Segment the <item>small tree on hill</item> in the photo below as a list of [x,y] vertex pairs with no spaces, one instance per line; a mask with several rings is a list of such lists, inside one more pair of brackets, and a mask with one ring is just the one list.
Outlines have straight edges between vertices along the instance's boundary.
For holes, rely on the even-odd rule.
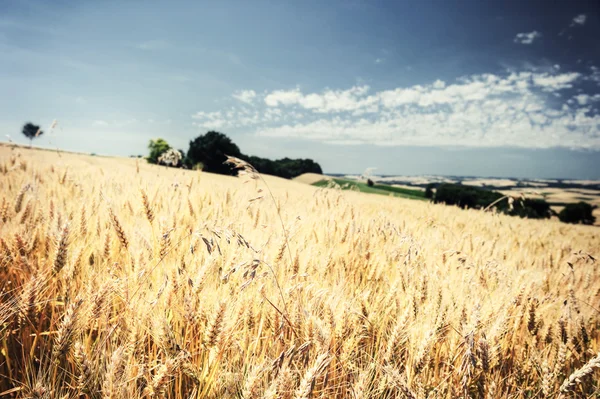
[[567,223],[579,224],[580,223],[588,225],[594,224],[595,218],[592,213],[595,207],[585,202],[581,202],[573,204],[568,204],[562,209],[558,215],[560,221]]
[[32,145],[32,140],[42,135],[44,133],[43,132],[39,126],[29,122],[24,125],[22,129],[22,133],[30,140],[30,148]]
[[193,165],[200,163],[204,165],[203,170],[207,172],[223,174],[235,174],[236,172],[232,170],[230,166],[224,164],[228,156],[232,156],[238,158],[243,158],[238,146],[234,143],[225,134],[214,131],[210,131],[205,134],[198,137],[190,142],[189,148],[187,153],[187,157]]
[[146,158],[148,162],[156,164],[159,162],[159,158],[162,154],[172,148],[165,140],[161,138],[156,138],[158,139],[153,139],[149,141],[148,148],[151,154]]
[[367,179],[367,184],[369,187],[373,187],[374,185],[374,184],[373,180],[369,179]]

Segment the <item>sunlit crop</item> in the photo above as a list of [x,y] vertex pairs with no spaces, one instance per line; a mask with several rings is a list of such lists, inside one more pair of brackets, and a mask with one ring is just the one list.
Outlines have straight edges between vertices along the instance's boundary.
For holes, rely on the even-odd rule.
[[590,397],[599,393],[600,276],[596,258],[600,250],[600,232],[597,227],[530,220],[403,199],[329,189],[248,173],[236,178],[146,164],[141,161],[2,147],[0,153],[0,397],[39,398],[474,398]]

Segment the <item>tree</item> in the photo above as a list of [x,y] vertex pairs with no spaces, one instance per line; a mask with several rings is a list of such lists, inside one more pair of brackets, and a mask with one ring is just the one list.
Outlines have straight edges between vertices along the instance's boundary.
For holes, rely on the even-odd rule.
[[148,148],[150,152],[149,156],[146,158],[149,163],[157,164],[160,156],[171,148],[171,147],[163,138],[151,139],[148,145]]
[[202,164],[202,170],[213,173],[234,175],[238,172],[224,163],[228,156],[239,158],[249,163],[260,173],[277,176],[289,179],[305,173],[313,173],[322,174],[322,170],[319,164],[310,159],[296,159],[284,158],[275,160],[242,154],[238,146],[228,137],[225,134],[214,131],[210,131],[190,142],[189,148],[183,159],[183,164],[190,169],[195,169]]
[[541,219],[548,218],[552,217],[552,211],[549,203],[542,199],[535,199],[527,198],[520,201],[515,201],[513,205],[513,209],[509,211],[509,214],[513,216],[519,216],[525,218]]
[[367,184],[369,187],[373,187],[374,186],[374,182],[370,179],[367,179]]
[[462,208],[484,208],[492,203],[496,200],[502,197],[502,194],[491,191],[481,189],[471,186],[465,186],[457,184],[443,183],[438,186],[435,194],[435,198],[434,202],[439,203],[444,203],[448,205],[457,205]]
[[427,185],[425,191],[425,198],[432,199],[434,194],[433,192],[434,184],[431,183]]
[[175,167],[180,166],[183,157],[180,151],[170,148],[159,156],[158,160],[158,164],[170,166]]
[[210,131],[205,134],[200,136],[190,142],[189,149],[187,153],[187,157],[193,165],[200,163],[204,164],[203,170],[207,172],[232,175],[236,173],[230,166],[224,164],[228,156],[242,158],[242,155],[237,145],[232,142],[225,134],[214,131]]
[[43,134],[43,132],[39,126],[29,122],[24,125],[22,129],[22,133],[30,140],[30,147],[31,147],[33,139],[38,137]]
[[558,215],[560,221],[567,223],[579,224],[580,223],[588,225],[594,224],[595,218],[592,213],[595,207],[585,202],[581,202],[573,204],[568,204],[562,209]]

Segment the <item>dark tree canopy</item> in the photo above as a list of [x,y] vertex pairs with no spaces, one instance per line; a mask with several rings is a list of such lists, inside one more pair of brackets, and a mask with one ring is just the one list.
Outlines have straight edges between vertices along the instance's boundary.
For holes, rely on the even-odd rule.
[[212,130],[190,142],[190,146],[184,163],[190,167],[200,163],[203,165],[203,170],[208,172],[233,175],[238,173],[228,165],[225,165],[226,156],[231,156],[239,158],[251,164],[258,172],[286,178],[292,178],[304,173],[315,173],[322,174],[321,168],[317,163],[310,159],[295,159],[285,158],[277,160],[272,160],[254,156],[250,156],[242,154],[238,146],[231,141],[231,139],[224,134]]
[[456,205],[462,208],[482,208],[487,206],[502,197],[502,194],[495,192],[481,189],[471,186],[466,186],[455,184],[445,183],[439,185],[436,191],[434,203],[444,203],[448,205]]
[[268,174],[289,179],[305,173],[310,173],[323,174],[319,164],[310,159],[295,159],[285,158],[273,161],[269,159],[259,157],[242,155],[241,158],[253,165],[260,173]]
[[226,156],[231,156],[240,158],[242,155],[237,145],[232,142],[231,139],[224,134],[214,131],[210,131],[205,134],[200,136],[190,142],[189,149],[187,153],[187,157],[192,164],[203,163],[203,170],[207,172],[232,175],[236,173],[229,165],[225,165]]
[[22,131],[22,132],[30,141],[37,137],[42,136],[43,132],[39,126],[29,122],[23,126]]
[[434,195],[433,188],[434,188],[434,184],[431,183],[426,186],[425,195],[425,197],[429,199],[432,199]]
[[552,211],[549,203],[542,199],[535,199],[527,198],[523,200],[515,201],[513,205],[513,209],[509,213],[509,214],[526,218],[540,219],[549,218],[552,216]]
[[434,196],[434,202],[439,203],[444,203],[450,205],[456,205],[462,208],[468,208],[483,209],[494,203],[494,207],[498,210],[512,216],[537,219],[550,218],[552,214],[549,203],[541,199],[528,199],[514,201],[512,208],[508,204],[508,199],[501,199],[505,196],[498,192],[479,188],[471,186],[466,186],[455,184],[444,183],[439,185]]
[[595,220],[593,213],[594,206],[585,202],[580,202],[573,204],[568,204],[562,209],[558,215],[559,219],[563,222],[568,223],[578,224],[580,223],[588,225],[594,224]]

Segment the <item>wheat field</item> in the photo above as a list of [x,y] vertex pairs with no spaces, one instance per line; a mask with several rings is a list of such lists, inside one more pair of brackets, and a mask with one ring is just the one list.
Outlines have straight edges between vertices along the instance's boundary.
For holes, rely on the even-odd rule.
[[0,398],[504,398],[599,397],[600,279],[597,258],[600,252],[600,231],[597,227],[569,225],[547,220],[529,220],[409,200],[327,189],[250,173],[236,178],[150,165],[134,159],[98,157],[0,145]]

